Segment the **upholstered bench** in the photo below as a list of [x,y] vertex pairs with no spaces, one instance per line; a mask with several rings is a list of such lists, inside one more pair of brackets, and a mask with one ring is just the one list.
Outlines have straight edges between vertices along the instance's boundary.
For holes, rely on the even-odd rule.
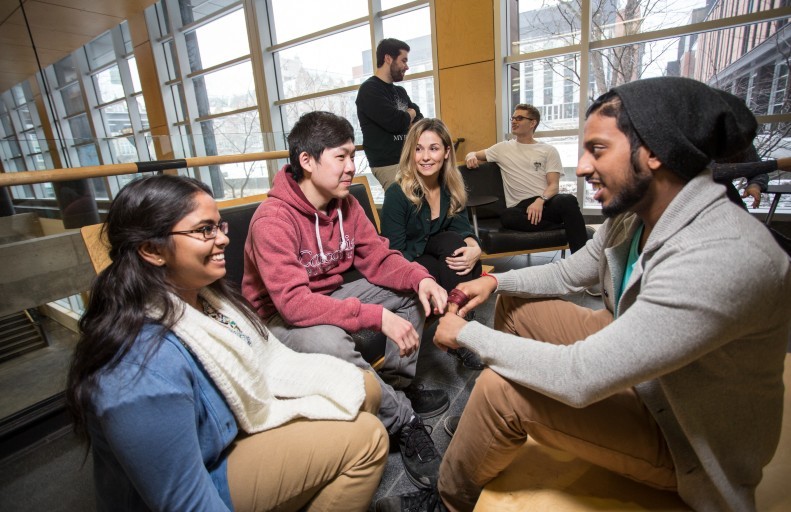
[[[542,446],[530,439],[509,467],[486,486],[475,508],[475,512],[491,512],[544,511],[549,512],[618,510],[647,511],[686,511],[690,509],[676,494],[653,489],[581,460],[568,453]],[[791,510],[791,400],[791,355],[786,354],[784,380],[786,388],[781,438],[774,458],[764,469],[764,476],[757,490],[757,510],[764,512],[783,512]]]

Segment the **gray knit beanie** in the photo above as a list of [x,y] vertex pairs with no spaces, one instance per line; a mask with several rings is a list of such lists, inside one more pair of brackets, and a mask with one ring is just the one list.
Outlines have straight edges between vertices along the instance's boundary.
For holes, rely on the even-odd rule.
[[752,142],[757,132],[757,123],[755,117],[742,100],[727,92],[712,88],[696,80],[678,77],[660,77],[634,81],[614,88],[636,131],[644,143],[666,167],[688,180],[700,173],[713,160],[727,157],[746,149]]

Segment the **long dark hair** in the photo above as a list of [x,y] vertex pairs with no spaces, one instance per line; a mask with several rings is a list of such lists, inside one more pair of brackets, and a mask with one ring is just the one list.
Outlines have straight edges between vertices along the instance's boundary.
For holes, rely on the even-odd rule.
[[[109,253],[112,263],[98,275],[93,284],[87,308],[79,323],[81,337],[75,349],[67,380],[66,395],[67,406],[73,416],[75,432],[87,439],[86,418],[100,371],[114,368],[134,344],[145,322],[160,324],[163,335],[178,319],[178,314],[181,310],[169,295],[175,292],[166,279],[166,268],[149,264],[142,259],[138,252],[141,245],[147,242],[161,249],[172,249],[173,243],[169,234],[175,225],[196,207],[196,194],[212,194],[211,189],[200,181],[191,178],[168,175],[146,177],[133,182],[123,188],[111,205],[102,231],[110,247]],[[217,295],[230,302],[243,312],[262,336],[266,336],[264,328],[256,315],[236,291],[220,279],[209,286]],[[151,304],[158,306],[162,312],[158,318],[147,316],[146,307]],[[156,350],[159,345],[155,344],[150,350]]]

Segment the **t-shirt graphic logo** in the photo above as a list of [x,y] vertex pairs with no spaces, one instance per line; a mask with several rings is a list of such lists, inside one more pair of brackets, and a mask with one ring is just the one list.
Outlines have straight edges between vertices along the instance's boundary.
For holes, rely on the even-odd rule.
[[536,172],[541,172],[542,164],[542,163],[538,161],[534,161],[533,164]]

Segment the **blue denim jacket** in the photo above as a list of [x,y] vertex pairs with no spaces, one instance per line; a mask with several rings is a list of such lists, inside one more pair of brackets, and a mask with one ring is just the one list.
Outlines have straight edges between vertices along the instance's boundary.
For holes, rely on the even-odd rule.
[[[233,509],[227,479],[226,449],[238,434],[237,424],[223,397],[203,368],[173,333],[168,332],[163,338],[157,334],[161,326],[147,324],[130,350],[115,368],[99,373],[98,389],[93,395],[93,412],[88,419],[88,429],[92,444],[98,509],[111,511],[176,510],[196,510],[216,511]],[[145,360],[152,348],[154,352]]]

